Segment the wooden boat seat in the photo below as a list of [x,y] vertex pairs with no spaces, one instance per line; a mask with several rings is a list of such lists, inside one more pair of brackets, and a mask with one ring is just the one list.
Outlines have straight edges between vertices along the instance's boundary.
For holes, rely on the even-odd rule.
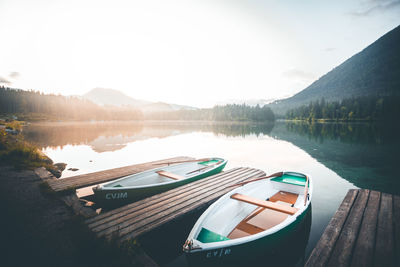
[[298,209],[290,206],[286,206],[281,204],[270,201],[261,200],[253,197],[236,193],[230,196],[232,197],[230,198],[234,199],[261,207],[266,208],[284,213],[291,215],[295,214],[296,213]]
[[[260,208],[255,209],[251,214],[244,219],[231,231],[227,237],[231,239],[239,238],[259,233],[263,231],[267,230],[284,221],[288,216],[288,214],[262,207],[258,207]],[[280,205],[287,205],[292,206],[297,200],[299,194],[295,194],[288,192],[280,191],[268,199],[271,202],[278,202],[283,203]]]
[[175,180],[179,180],[184,179],[184,177],[180,175],[169,172],[162,170],[158,171],[156,173],[162,176],[170,178]]
[[288,192],[282,191],[280,191],[268,199],[269,201],[274,202],[284,202],[292,204],[295,204],[297,200],[298,196],[298,194],[296,194]]

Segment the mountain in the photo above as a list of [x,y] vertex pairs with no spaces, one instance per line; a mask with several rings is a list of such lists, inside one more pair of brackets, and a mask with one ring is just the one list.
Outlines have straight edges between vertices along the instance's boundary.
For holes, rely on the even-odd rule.
[[144,105],[150,104],[150,102],[141,100],[137,100],[130,97],[117,90],[105,88],[95,88],[90,91],[82,96],[85,99],[87,99],[97,104],[102,105],[122,106],[129,105],[137,108]]
[[314,82],[309,86],[300,92],[291,97],[284,100],[276,101],[269,105],[276,114],[284,115],[288,110],[308,103],[323,98],[328,101],[332,101],[341,100],[347,98],[372,95],[375,96],[383,96],[400,95],[400,25],[383,36],[360,52],[356,54]]
[[81,97],[88,100],[100,105],[122,106],[126,106],[128,105],[141,110],[146,113],[159,112],[164,112],[180,110],[194,110],[198,108],[182,105],[172,104],[160,102],[156,102],[158,103],[147,101],[134,99],[117,90],[113,89],[103,88],[95,88],[90,91]]

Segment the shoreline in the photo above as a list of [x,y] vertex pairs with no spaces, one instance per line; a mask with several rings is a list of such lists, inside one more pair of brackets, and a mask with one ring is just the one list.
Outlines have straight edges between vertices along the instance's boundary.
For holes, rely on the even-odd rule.
[[[46,186],[44,181],[32,170],[15,170],[11,165],[0,165],[0,180],[3,184],[0,188],[0,201],[4,204],[4,208],[0,225],[3,229],[7,229],[0,245],[4,256],[0,262],[5,266],[63,266],[67,267],[76,266],[142,266],[144,261],[142,250],[138,244],[129,244],[125,247],[118,247],[114,243],[97,239],[87,228],[83,223],[83,217],[75,214],[73,210],[69,207],[53,192]],[[20,257],[22,251],[24,256]]]

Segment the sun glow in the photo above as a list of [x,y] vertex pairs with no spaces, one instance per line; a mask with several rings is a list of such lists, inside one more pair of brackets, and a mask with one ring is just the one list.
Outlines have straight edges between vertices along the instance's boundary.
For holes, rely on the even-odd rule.
[[[359,37],[352,37],[354,30],[349,28],[349,19],[321,24],[325,17],[330,18],[341,16],[346,11],[331,3],[322,6],[319,2],[308,4],[310,9],[296,3],[265,2],[205,1],[158,0],[142,1],[80,1],[22,1],[0,1],[0,35],[7,37],[7,42],[0,42],[0,77],[7,85],[18,88],[39,90],[48,93],[60,93],[66,95],[81,95],[96,87],[118,89],[133,98],[206,107],[231,99],[278,98],[292,94],[304,88],[314,80],[360,49],[395,24],[389,15],[386,23],[367,22],[380,31],[372,31],[361,22],[356,30],[363,36],[369,34],[362,42]],[[351,11],[357,4],[342,5]],[[309,16],[315,12],[317,22]],[[345,43],[347,48],[337,49]]]

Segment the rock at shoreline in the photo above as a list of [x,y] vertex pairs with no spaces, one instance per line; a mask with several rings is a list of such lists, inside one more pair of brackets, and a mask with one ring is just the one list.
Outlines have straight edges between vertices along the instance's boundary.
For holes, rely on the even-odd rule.
[[80,169],[76,168],[70,168],[67,170],[74,171],[78,171]]
[[54,165],[57,169],[61,171],[61,172],[64,171],[67,165],[66,163],[55,163]]
[[59,170],[55,168],[48,169],[50,172],[51,173],[57,178],[60,178],[62,174],[63,173]]
[[62,171],[64,171],[67,165],[66,163],[56,163],[52,165],[50,169],[49,167],[48,169],[56,178],[60,178],[62,174]]

